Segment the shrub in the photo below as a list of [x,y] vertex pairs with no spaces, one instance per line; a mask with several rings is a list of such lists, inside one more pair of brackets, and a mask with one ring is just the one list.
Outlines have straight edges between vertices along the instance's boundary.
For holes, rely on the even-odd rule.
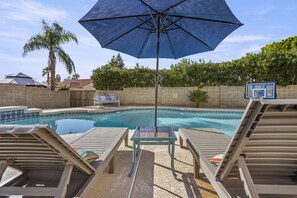
[[[231,86],[242,86],[249,82],[269,82],[273,81],[282,86],[293,85],[297,85],[297,49],[292,49],[289,51],[276,51],[261,52],[257,54],[248,54],[237,60],[219,63],[206,62],[202,60],[195,62],[188,59],[183,59],[178,63],[172,66],[168,69],[162,69],[158,71],[163,78],[161,84],[162,87],[199,87],[224,85]],[[137,65],[134,69],[121,69],[107,65],[93,70],[92,78],[94,86],[97,90],[121,90],[127,87],[154,87],[155,70]]]
[[58,91],[68,91],[69,89],[70,88],[65,85],[61,85],[58,89]]
[[195,89],[197,90],[190,91],[189,97],[188,97],[190,101],[195,103],[197,108],[198,107],[200,106],[200,103],[207,103],[208,97],[207,92],[199,89]]

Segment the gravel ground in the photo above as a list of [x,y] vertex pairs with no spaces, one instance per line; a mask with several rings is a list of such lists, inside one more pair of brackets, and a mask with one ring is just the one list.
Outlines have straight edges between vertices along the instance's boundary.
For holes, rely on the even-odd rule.
[[[193,175],[193,161],[191,153],[186,149],[180,148],[177,140],[176,144],[175,163],[175,167],[177,175],[177,180],[171,174],[169,154],[168,156],[167,146],[144,146],[142,150],[141,160],[140,162],[133,189],[130,189],[134,178],[127,176],[131,167],[132,153],[132,146],[125,147],[123,143],[120,147],[115,157],[116,165],[116,169],[114,174],[110,174],[106,171],[100,176],[100,180],[92,190],[92,197],[97,198],[101,197],[106,198],[128,197],[130,192],[132,198],[136,198],[140,197],[145,198],[170,198],[175,197],[179,198],[186,197],[218,198],[218,197],[213,188],[202,173],[200,179],[195,179]],[[9,179],[17,174],[17,172],[9,167],[4,174],[2,181]],[[70,134],[61,136],[65,141],[70,142],[82,134]],[[132,129],[129,134],[131,138],[133,133]],[[133,145],[130,141],[128,145]]]
[[[114,174],[110,174],[106,171],[101,175],[98,184],[91,189],[92,196],[89,198],[109,198],[126,197],[130,194],[132,198],[184,198],[188,197],[193,198],[218,198],[216,193],[203,173],[199,179],[195,179],[193,173],[193,159],[189,150],[180,148],[178,141],[176,142],[175,163],[175,168],[177,176],[177,180],[172,176],[170,167],[170,159],[168,153],[167,146],[144,146],[143,148],[138,170],[135,179],[135,183],[133,188],[131,191],[131,185],[133,181],[133,177],[127,177],[131,167],[132,153],[131,140],[129,143],[130,147],[125,147],[123,143],[115,156],[116,169]],[[130,130],[129,136],[131,137],[134,131]]]

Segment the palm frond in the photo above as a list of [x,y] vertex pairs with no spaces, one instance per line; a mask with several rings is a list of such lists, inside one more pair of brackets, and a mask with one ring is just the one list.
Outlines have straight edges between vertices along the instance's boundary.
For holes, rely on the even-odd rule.
[[73,72],[77,72],[75,71],[75,67],[74,63],[68,54],[60,47],[59,47],[56,52],[60,62],[62,62],[65,66],[68,73],[71,74]]
[[44,76],[48,74],[49,72],[50,74],[50,67],[46,67],[44,68],[43,68],[42,72],[42,76]]
[[[76,36],[72,33],[63,29],[58,22],[54,22],[50,27],[43,19],[42,22],[42,33],[32,36],[23,47],[23,56],[26,56],[28,52],[35,51],[33,50],[48,49],[49,51],[48,68],[50,71],[52,76],[51,81],[52,86],[52,90],[54,90],[56,59],[55,57],[58,57],[59,61],[64,64],[68,73],[70,74],[75,71],[75,66],[69,55],[61,48],[61,45],[71,41],[78,43]],[[45,69],[43,73],[44,76],[47,72]]]
[[50,30],[50,26],[46,23],[44,19],[43,18],[41,22],[42,24],[42,29],[43,33],[45,33],[49,31]]
[[61,27],[57,21],[55,21],[52,26],[52,28],[55,32],[60,33],[63,31],[63,27]]
[[23,47],[23,54],[21,55],[26,56],[28,52],[31,52],[36,50],[45,49],[49,49],[48,43],[47,42],[43,37],[42,35],[38,34],[33,36],[32,36]]
[[66,43],[73,41],[78,44],[79,44],[78,41],[78,40],[75,34],[69,31],[67,31],[63,30],[61,37],[61,40],[63,44]]

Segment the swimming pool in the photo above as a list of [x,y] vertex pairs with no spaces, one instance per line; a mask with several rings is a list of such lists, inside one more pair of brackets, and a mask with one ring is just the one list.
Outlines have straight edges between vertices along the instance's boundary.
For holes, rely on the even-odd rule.
[[[112,113],[98,114],[79,113],[71,114],[65,114],[50,116],[45,116],[3,123],[6,124],[30,125],[35,124],[47,124],[59,134],[67,134],[84,132],[94,127],[127,127],[130,129],[134,129],[138,126],[152,126],[154,122],[154,109],[142,109],[138,110],[128,110],[113,112]],[[159,126],[172,126],[176,132],[179,128],[216,128],[223,132],[229,136],[232,136],[242,115],[242,112],[191,112],[179,110],[160,109],[158,112],[158,117],[157,121]]]

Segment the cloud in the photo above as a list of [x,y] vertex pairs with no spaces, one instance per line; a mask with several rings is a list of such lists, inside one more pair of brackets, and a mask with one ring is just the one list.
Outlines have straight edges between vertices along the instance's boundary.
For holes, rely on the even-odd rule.
[[46,6],[38,2],[31,0],[23,1],[15,0],[11,0],[9,1],[4,1],[0,2],[0,5],[1,9],[0,13],[2,17],[7,19],[12,20],[19,22],[26,23],[40,23],[41,18],[42,19],[49,20],[53,21],[59,19],[59,21],[66,19],[68,16],[67,12],[63,10],[51,7],[47,5]]
[[4,53],[0,53],[0,58],[3,62],[4,61],[20,64],[21,63],[30,63],[34,64],[38,63],[37,64],[41,62],[47,62],[47,57],[39,57],[41,56],[35,57],[27,57],[23,58],[21,54],[19,56],[15,55],[12,55]]
[[241,36],[233,36],[227,37],[224,41],[224,42],[229,43],[241,43],[255,41],[261,41],[270,40],[271,38],[272,37],[261,35],[243,35]]
[[[22,28],[18,28],[14,29],[11,29],[7,31],[8,30],[2,31],[0,29],[0,39],[4,37],[4,38],[15,39],[24,39],[28,38],[28,34],[26,33],[25,32]],[[12,32],[18,32],[17,34],[13,34]]]
[[259,45],[253,45],[249,47],[242,50],[241,51],[241,55],[239,56],[243,56],[247,54],[248,53],[258,53],[261,49],[263,46]]
[[232,51],[233,47],[234,46],[230,44],[225,42],[226,43],[222,43],[213,51],[220,53],[227,53],[231,51]]
[[[3,48],[5,46],[13,48],[15,47],[19,47],[19,45],[24,43],[26,40],[30,38],[30,35],[26,29],[14,27],[12,27],[12,26],[8,28],[3,30],[0,30],[0,41],[2,45]],[[17,32],[17,34],[14,33]]]
[[277,30],[281,30],[286,28],[286,26],[285,25],[281,25],[277,24],[279,25],[268,25],[267,27],[268,29]]
[[273,6],[269,6],[265,8],[263,8],[260,10],[248,13],[250,15],[258,16],[262,16],[265,15],[274,10],[274,7]]
[[8,50],[12,53],[17,53],[21,54],[20,50],[22,50],[23,46],[26,42],[32,35],[32,33],[30,33],[30,29],[22,27],[14,26],[3,26],[3,27],[0,31],[0,38],[1,48],[0,52],[8,52]]
[[292,6],[286,8],[287,12],[288,11],[296,12],[297,10],[297,6],[296,5],[294,6],[290,5]]
[[100,45],[96,39],[94,37],[90,36],[85,36],[79,35],[77,36],[79,43],[79,45],[87,47],[96,47],[100,46]]

